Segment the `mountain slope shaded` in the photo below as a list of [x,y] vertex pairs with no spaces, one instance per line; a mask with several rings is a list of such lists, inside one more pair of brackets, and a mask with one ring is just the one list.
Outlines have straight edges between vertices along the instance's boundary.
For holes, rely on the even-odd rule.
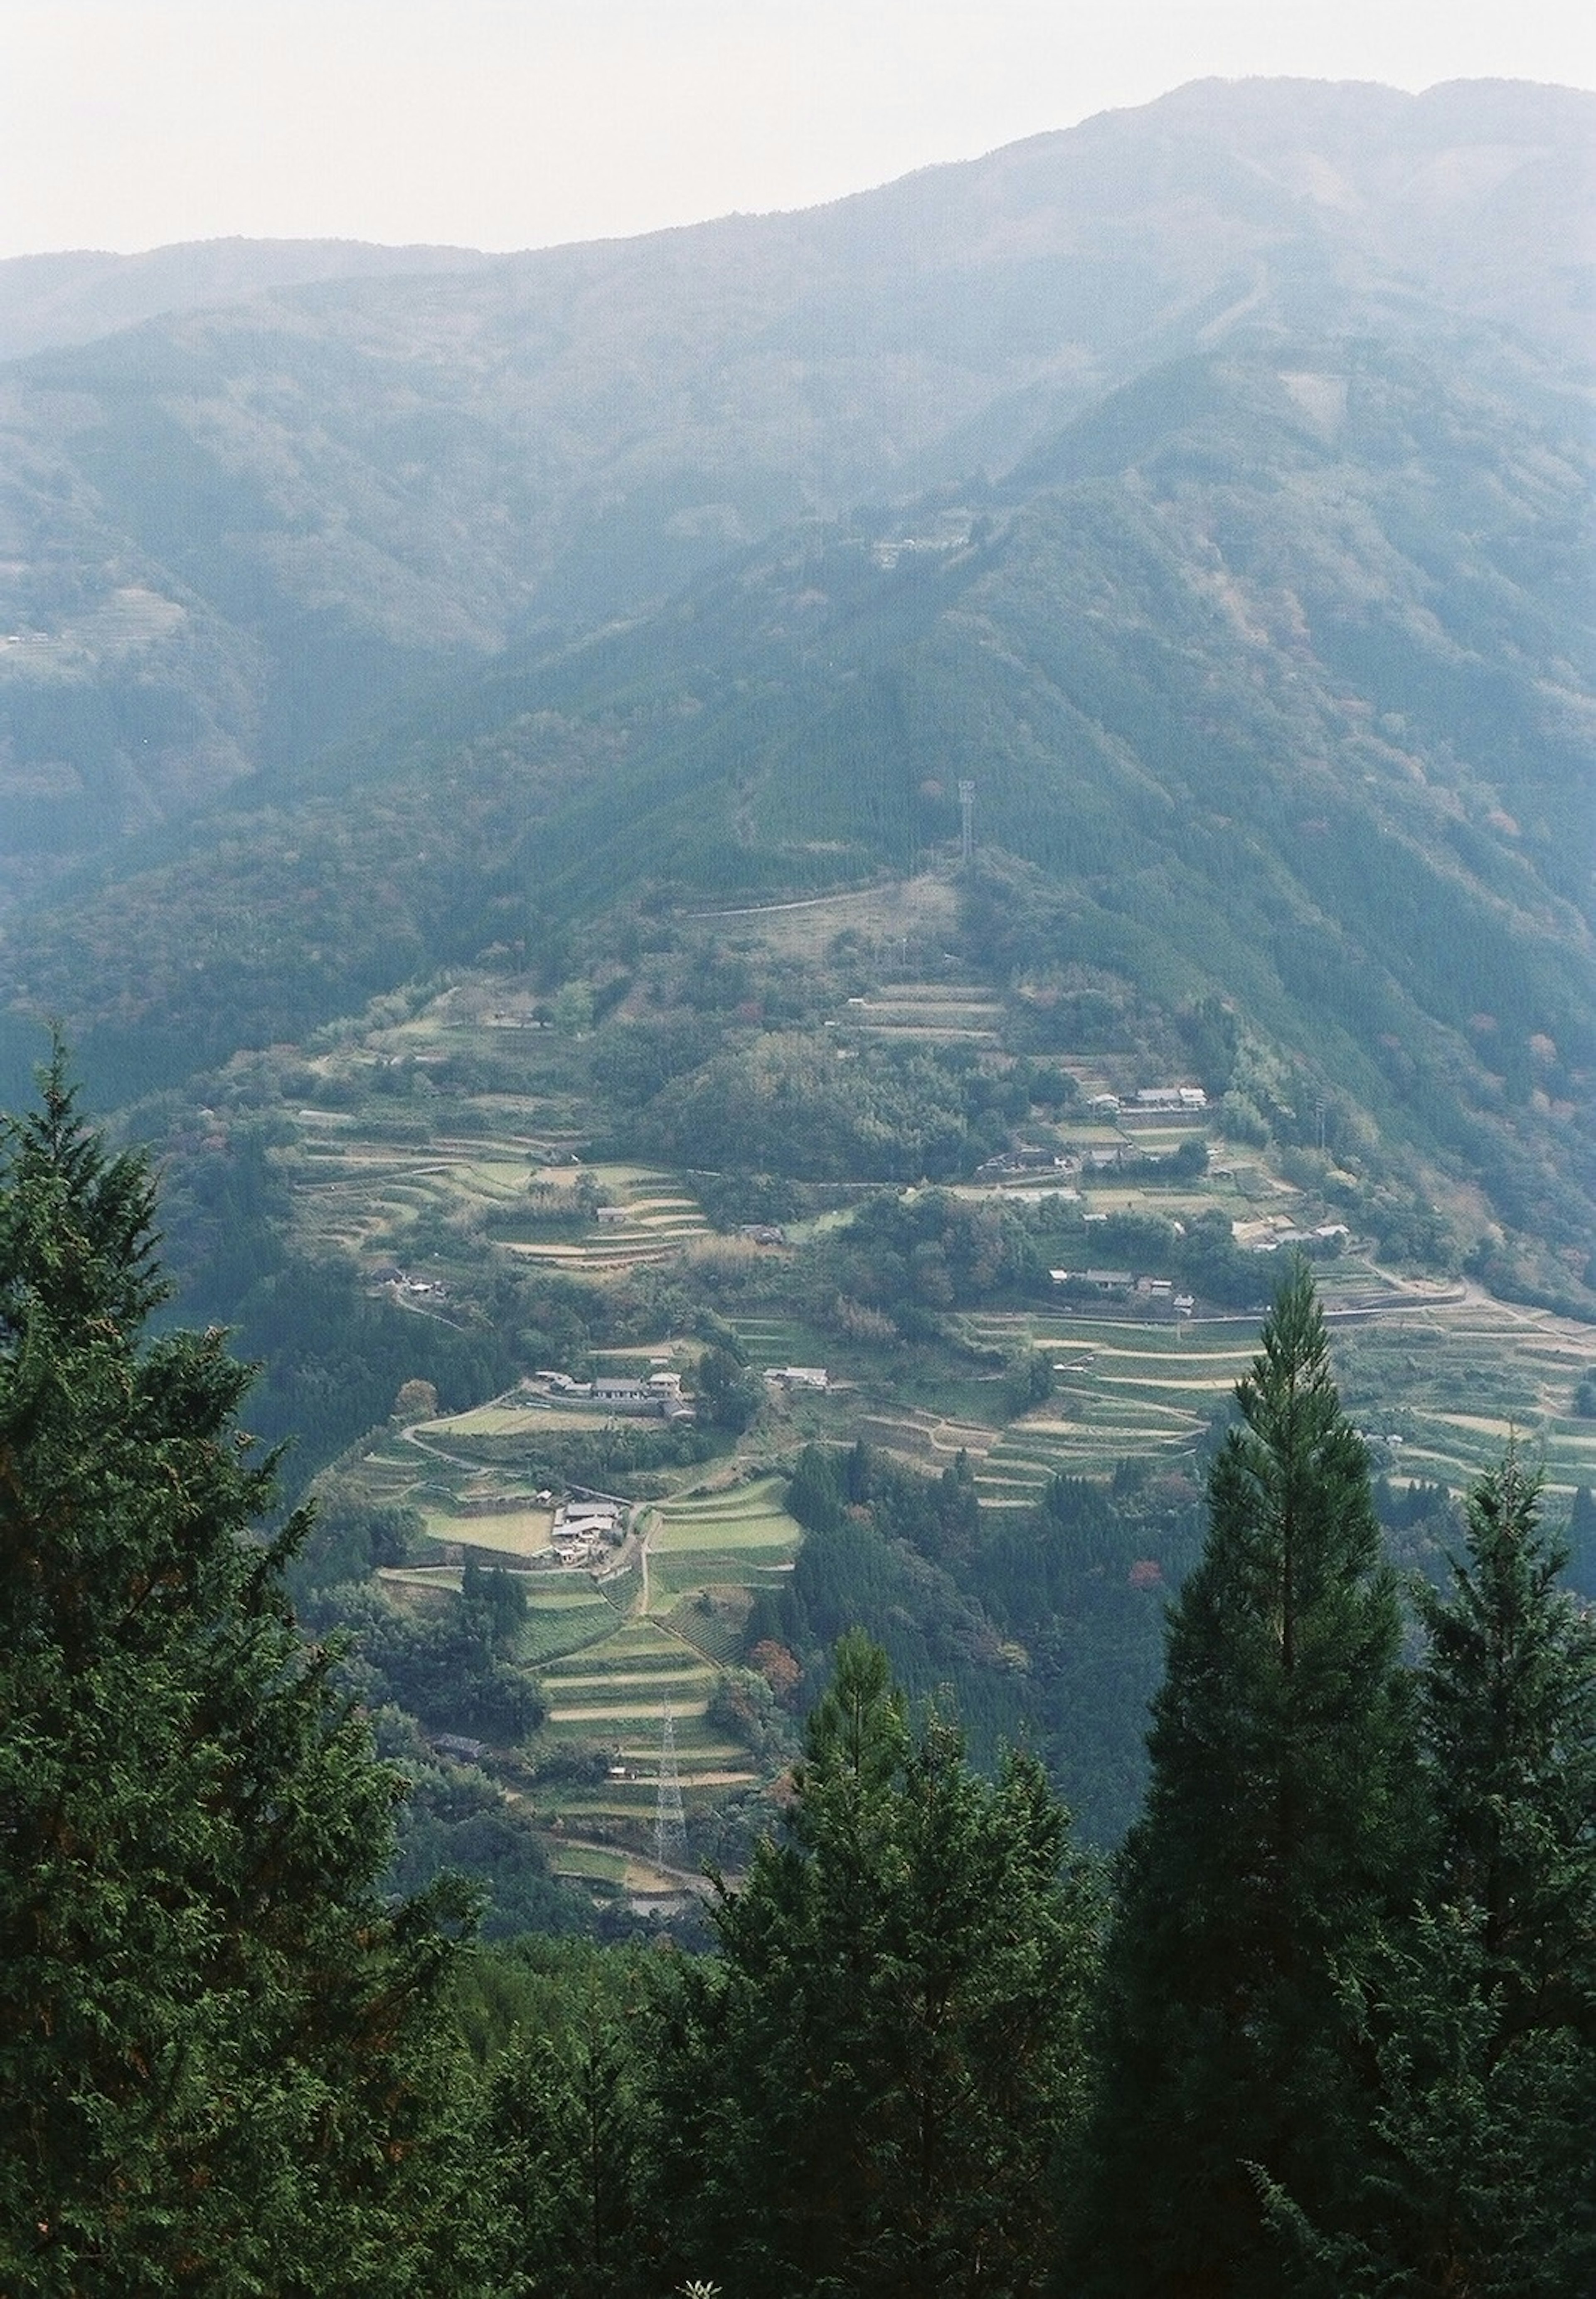
[[[176,814],[251,769],[308,758],[387,697],[487,657],[534,629],[570,631],[644,605],[799,515],[834,516],[864,497],[896,498],[977,468],[995,471],[1135,375],[1259,328],[1347,330],[1416,342],[1462,320],[1504,330],[1559,370],[1584,360],[1590,263],[1581,238],[1592,99],[1559,89],[1462,83],[1413,98],[1376,87],[1268,81],[1193,86],[1159,102],[799,215],[741,218],[631,241],[549,251],[424,277],[345,278],[278,289],[15,363],[0,381],[7,461],[4,654],[5,867],[22,884],[58,859]],[[270,278],[267,250],[237,260]]]

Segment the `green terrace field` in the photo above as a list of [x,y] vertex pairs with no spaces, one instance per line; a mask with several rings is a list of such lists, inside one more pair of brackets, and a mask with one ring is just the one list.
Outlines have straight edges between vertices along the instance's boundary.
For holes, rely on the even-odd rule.
[[[1107,1477],[1126,1457],[1189,1466],[1252,1357],[1259,1318],[1254,1311],[1176,1319],[1168,1305],[1052,1300],[947,1314],[942,1336],[888,1346],[853,1336],[802,1283],[806,1240],[849,1218],[838,1206],[786,1221],[789,1254],[711,1231],[693,1177],[642,1161],[578,1162],[602,1124],[585,1091],[582,1030],[545,1025],[528,989],[473,977],[401,1012],[371,1015],[316,1055],[295,1095],[296,1147],[283,1154],[301,1246],[344,1251],[416,1315],[466,1317],[472,1287],[494,1256],[604,1285],[667,1263],[670,1286],[728,1323],[752,1369],[824,1365],[826,1390],[769,1384],[757,1418],[713,1465],[669,1464],[657,1477],[666,1498],[628,1505],[626,1541],[594,1570],[558,1567],[553,1556],[548,1440],[603,1429],[603,1409],[522,1388],[464,1411],[384,1430],[351,1474],[371,1500],[415,1509],[432,1547],[384,1578],[395,1597],[419,1608],[451,1601],[465,1552],[513,1572],[528,1604],[519,1660],[536,1675],[548,1707],[524,1791],[561,1869],[603,1888],[647,1896],[662,1731],[669,1713],[689,1824],[719,1797],[757,1784],[757,1765],[716,1697],[726,1671],[744,1664],[753,1601],[792,1569],[801,1533],[782,1506],[783,1476],[804,1442],[868,1443],[928,1475],[967,1456],[985,1508],[1032,1505],[1059,1473]],[[1554,1506],[1596,1476],[1596,1423],[1574,1414],[1577,1383],[1596,1364],[1596,1332],[1539,1311],[1504,1307],[1461,1284],[1392,1278],[1354,1248],[1318,1266],[1338,1382],[1383,1473],[1464,1487],[1514,1434],[1542,1462]],[[862,954],[829,1024],[853,1059],[948,1048],[1001,1075],[1012,1017],[1000,992],[951,959],[942,980],[930,956],[954,919],[949,887],[931,880],[718,916],[726,945],[822,966],[838,939]],[[1224,1142],[1209,1113],[1118,1123],[1077,1109],[1051,1134],[1098,1167],[1057,1177],[1046,1167],[952,1185],[960,1199],[1026,1201],[1068,1189],[1089,1212],[1182,1219],[1220,1211],[1243,1245],[1266,1246],[1305,1204],[1267,1152]],[[650,1346],[594,1348],[592,1363],[634,1376],[665,1360],[689,1373],[702,1345],[693,1319]],[[1059,1053],[1082,1098],[1135,1086],[1119,1057]],[[1052,1394],[1016,1416],[1004,1369],[1033,1349],[1052,1367]],[[1138,1171],[1139,1158],[1167,1158],[1197,1132],[1213,1145],[1209,1170],[1176,1181]],[[1259,1251],[1258,1301],[1272,1291],[1278,1263]]]
[[[1368,1286],[1367,1273],[1325,1290],[1334,1368],[1343,1398],[1370,1440],[1375,1465],[1395,1478],[1438,1481],[1461,1491],[1514,1436],[1541,1462],[1553,1498],[1596,1480],[1596,1423],[1571,1413],[1574,1387],[1596,1359],[1596,1335],[1578,1324],[1459,1293],[1434,1299]],[[985,1316],[966,1320],[972,1339],[1008,1350],[1028,1340],[1054,1366],[1055,1394],[978,1445],[972,1432],[965,1435],[983,1501],[995,1506],[1031,1501],[1052,1473],[1106,1473],[1120,1457],[1188,1456],[1252,1358],[1256,1328],[1247,1318],[1137,1324],[1125,1318]],[[879,1441],[927,1466],[947,1449],[956,1427],[920,1414],[879,1426]]]
[[295,1228],[302,1241],[312,1248],[333,1248],[358,1256],[402,1248],[408,1232],[424,1213],[448,1218],[513,1208],[528,1190],[530,1147],[505,1139],[488,1144],[475,1137],[439,1138],[408,1143],[376,1137],[342,1113],[303,1108],[297,1113],[302,1150],[295,1169]]
[[[508,1130],[508,1112],[494,1113],[507,1130],[492,1137],[441,1134],[407,1144],[371,1133],[370,1121],[306,1108],[296,1112],[302,1140],[295,1170],[295,1228],[301,1241],[312,1249],[337,1249],[362,1258],[403,1255],[409,1235],[423,1215],[457,1223],[484,1222],[496,1242],[521,1258],[600,1276],[661,1259],[708,1239],[711,1232],[694,1197],[671,1177],[627,1166],[545,1166],[541,1141]],[[584,1211],[576,1196],[578,1178],[591,1183],[606,1209],[603,1215]],[[569,1199],[569,1209],[533,1217],[533,1191]]]
[[[528,1226],[520,1236],[512,1226],[496,1226],[495,1237],[520,1257],[587,1275],[602,1276],[663,1259],[709,1240],[711,1233],[694,1197],[667,1176],[619,1165],[583,1167],[604,1195],[605,1214],[580,1223],[579,1234],[568,1239],[547,1239]],[[533,1178],[544,1186],[569,1186],[569,1176],[559,1171],[544,1171]]]
[[966,1046],[977,1050],[998,1047],[1005,1008],[985,985],[910,981],[867,997],[851,999],[837,1018],[850,1029],[877,1039],[910,1044]]
[[[641,1528],[644,1566],[636,1589],[636,1609],[596,1640],[543,1658],[539,1678],[550,1709],[544,1739],[603,1751],[609,1758],[604,1780],[577,1789],[559,1782],[539,1787],[535,1800],[556,1867],[573,1875],[591,1874],[586,1849],[594,1843],[646,1855],[654,1813],[665,1718],[669,1714],[691,1847],[692,1815],[727,1790],[753,1786],[758,1777],[743,1742],[710,1722],[707,1713],[723,1668],[736,1658],[752,1589],[764,1575],[789,1568],[801,1535],[781,1506],[782,1480],[769,1477],[713,1494],[697,1493],[651,1506]],[[533,1623],[545,1636],[544,1598],[541,1587],[530,1589]]]
[[[689,1821],[717,1797],[758,1780],[745,1743],[707,1714],[724,1670],[740,1660],[749,1610],[759,1586],[791,1569],[801,1531],[783,1506],[785,1479],[774,1474],[675,1496],[634,1512],[633,1535],[612,1565],[599,1572],[528,1565],[548,1551],[549,1510],[495,1510],[471,1517],[463,1511],[506,1490],[507,1465],[485,1470],[469,1457],[473,1442],[501,1441],[534,1418],[509,1398],[470,1413],[388,1432],[366,1454],[354,1478],[371,1496],[419,1507],[433,1540],[478,1548],[511,1570],[528,1604],[520,1658],[536,1673],[549,1710],[536,1748],[584,1753],[591,1759],[576,1784],[559,1764],[544,1770],[529,1797],[558,1869],[578,1877],[624,1879],[627,1890],[646,1891],[649,1880],[628,1863],[648,1863],[665,1717],[671,1717],[681,1789]],[[413,1606],[445,1602],[460,1589],[459,1564],[389,1567],[379,1576],[389,1593]],[[525,1522],[524,1548],[510,1536]]]

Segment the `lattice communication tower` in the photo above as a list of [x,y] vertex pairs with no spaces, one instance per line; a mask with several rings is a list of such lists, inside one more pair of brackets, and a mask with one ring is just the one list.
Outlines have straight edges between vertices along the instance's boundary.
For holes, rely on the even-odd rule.
[[675,1742],[673,1714],[669,1704],[663,1708],[654,1830],[656,1867],[663,1877],[669,1868],[682,1868],[686,1860],[686,1820]]

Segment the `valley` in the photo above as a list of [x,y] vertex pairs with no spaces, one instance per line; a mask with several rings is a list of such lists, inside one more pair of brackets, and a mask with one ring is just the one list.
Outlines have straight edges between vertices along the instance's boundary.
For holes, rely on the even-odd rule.
[[[703,1055],[745,1030],[750,982],[802,979],[809,1024],[842,1072],[926,1053],[1011,1091],[1035,1067],[1009,1049],[1025,1000],[939,949],[929,975],[911,955],[959,934],[956,872],[875,890],[683,918],[677,945],[636,967],[620,998],[604,964],[552,1000],[511,976],[462,973],[325,1031],[298,1055],[242,1058],[217,1083],[248,1091],[256,1124],[271,1082],[287,1232],[308,1257],[337,1256],[415,1332],[522,1316],[544,1287],[581,1304],[586,1343],[526,1372],[495,1397],[443,1412],[423,1381],[386,1428],[342,1454],[321,1481],[336,1510],[400,1513],[406,1553],[374,1572],[385,1601],[423,1623],[459,1600],[467,1572],[504,1576],[521,1610],[506,1652],[538,1687],[546,1715],[525,1747],[482,1752],[561,1875],[635,1911],[677,1905],[698,1852],[737,1858],[741,1828],[758,1825],[785,1747],[782,1703],[799,1676],[780,1606],[804,1536],[783,1499],[803,1448],[865,1447],[915,1480],[966,1477],[993,1541],[1044,1506],[1052,1480],[1155,1481],[1190,1493],[1256,1343],[1260,1308],[1296,1240],[1313,1251],[1343,1395],[1391,1490],[1461,1490],[1515,1438],[1542,1465],[1555,1509],[1596,1481],[1596,1422],[1575,1409],[1580,1383],[1596,1370],[1596,1330],[1542,1308],[1502,1304],[1454,1273],[1392,1270],[1357,1220],[1351,1180],[1328,1159],[1226,1137],[1223,1108],[1182,1077],[1192,1108],[1138,1110],[1149,1057],[1061,1049],[1025,1109],[1009,1104],[1009,1146],[946,1183],[787,1182],[611,1155],[619,1061],[671,1021],[680,985],[720,969],[727,1008],[691,1048]],[[724,1351],[753,1389],[740,1424],[716,1429],[702,1377],[709,1354]],[[668,1715],[689,1846],[661,1863],[656,1835]],[[1221,1234],[1228,1301],[1183,1289],[1182,1240]],[[936,1226],[907,1257],[852,1243],[871,1210]],[[614,1521],[587,1553],[559,1546],[558,1512],[606,1506]],[[986,1238],[986,1268],[957,1274],[958,1224]],[[660,1419],[655,1402],[698,1392],[697,1418]],[[1068,1234],[1084,1257],[1077,1282],[1052,1256]],[[1156,1605],[1166,1573],[1151,1559],[1137,1566]],[[794,1100],[792,1146],[801,1163],[806,1104]],[[852,1252],[852,1300],[834,1284]]]
[[0,280],[0,417],[15,478],[0,510],[0,1090],[15,1108],[56,1025],[99,1112],[159,1158],[174,1316],[224,1327],[259,1371],[250,1420],[320,1514],[289,1578],[311,1633],[351,1633],[350,1681],[415,1785],[412,1883],[462,1856],[508,1930],[561,1920],[544,1854],[610,1915],[682,1900],[701,1855],[736,1870],[763,1826],[839,1635],[862,1622],[914,1700],[955,1707],[981,1765],[1024,1740],[1103,1847],[1135,1815],[1166,1605],[1201,1549],[1205,1477],[1282,1268],[1309,1256],[1396,1563],[1435,1580],[1465,1486],[1517,1440],[1572,1530],[1574,1585],[1596,1594],[1596,906],[1592,901],[1588,308],[1581,272],[1590,98],[1465,83],[1427,93],[1218,81],[822,209],[523,256],[267,246],[55,262]]

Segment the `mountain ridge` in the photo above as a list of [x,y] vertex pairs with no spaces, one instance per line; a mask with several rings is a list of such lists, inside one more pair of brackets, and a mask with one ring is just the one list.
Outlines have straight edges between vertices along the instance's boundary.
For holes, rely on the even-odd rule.
[[1139,377],[1007,477],[786,532],[700,578],[666,609],[564,649],[502,661],[311,764],[244,785],[161,865],[28,917],[0,951],[10,1000],[65,1016],[91,1060],[169,1076],[306,1031],[438,967],[489,962],[553,979],[649,918],[955,865],[959,781],[975,782],[977,877],[966,890],[964,947],[1042,1012],[1074,967],[1113,980],[1166,1019],[1218,998],[1276,1052],[1281,1125],[1317,1100],[1344,1134],[1483,1179],[1494,1221],[1562,1268],[1535,1282],[1580,1299],[1596,1208],[1587,1117],[1596,1066],[1596,953],[1588,842],[1588,727],[1596,721],[1596,634],[1578,610],[1589,461],[1576,424],[1529,429],[1519,397],[1381,346],[1264,338]]
[[[902,499],[980,466],[995,472],[1137,372],[1262,326],[1428,336],[1441,316],[1526,345],[1545,382],[1579,388],[1588,370],[1581,184],[1594,100],[1569,91],[1454,84],[1421,98],[1346,86],[1213,82],[815,209],[479,261],[450,275],[301,284],[12,363],[0,373],[0,419],[16,475],[3,520],[0,690],[12,739],[0,772],[7,823],[0,884],[37,884],[63,861],[264,767],[310,756],[397,692],[490,658],[525,635],[553,638],[644,608],[793,518],[835,516],[869,495]],[[1348,154],[1359,122],[1370,152],[1359,173]]]

